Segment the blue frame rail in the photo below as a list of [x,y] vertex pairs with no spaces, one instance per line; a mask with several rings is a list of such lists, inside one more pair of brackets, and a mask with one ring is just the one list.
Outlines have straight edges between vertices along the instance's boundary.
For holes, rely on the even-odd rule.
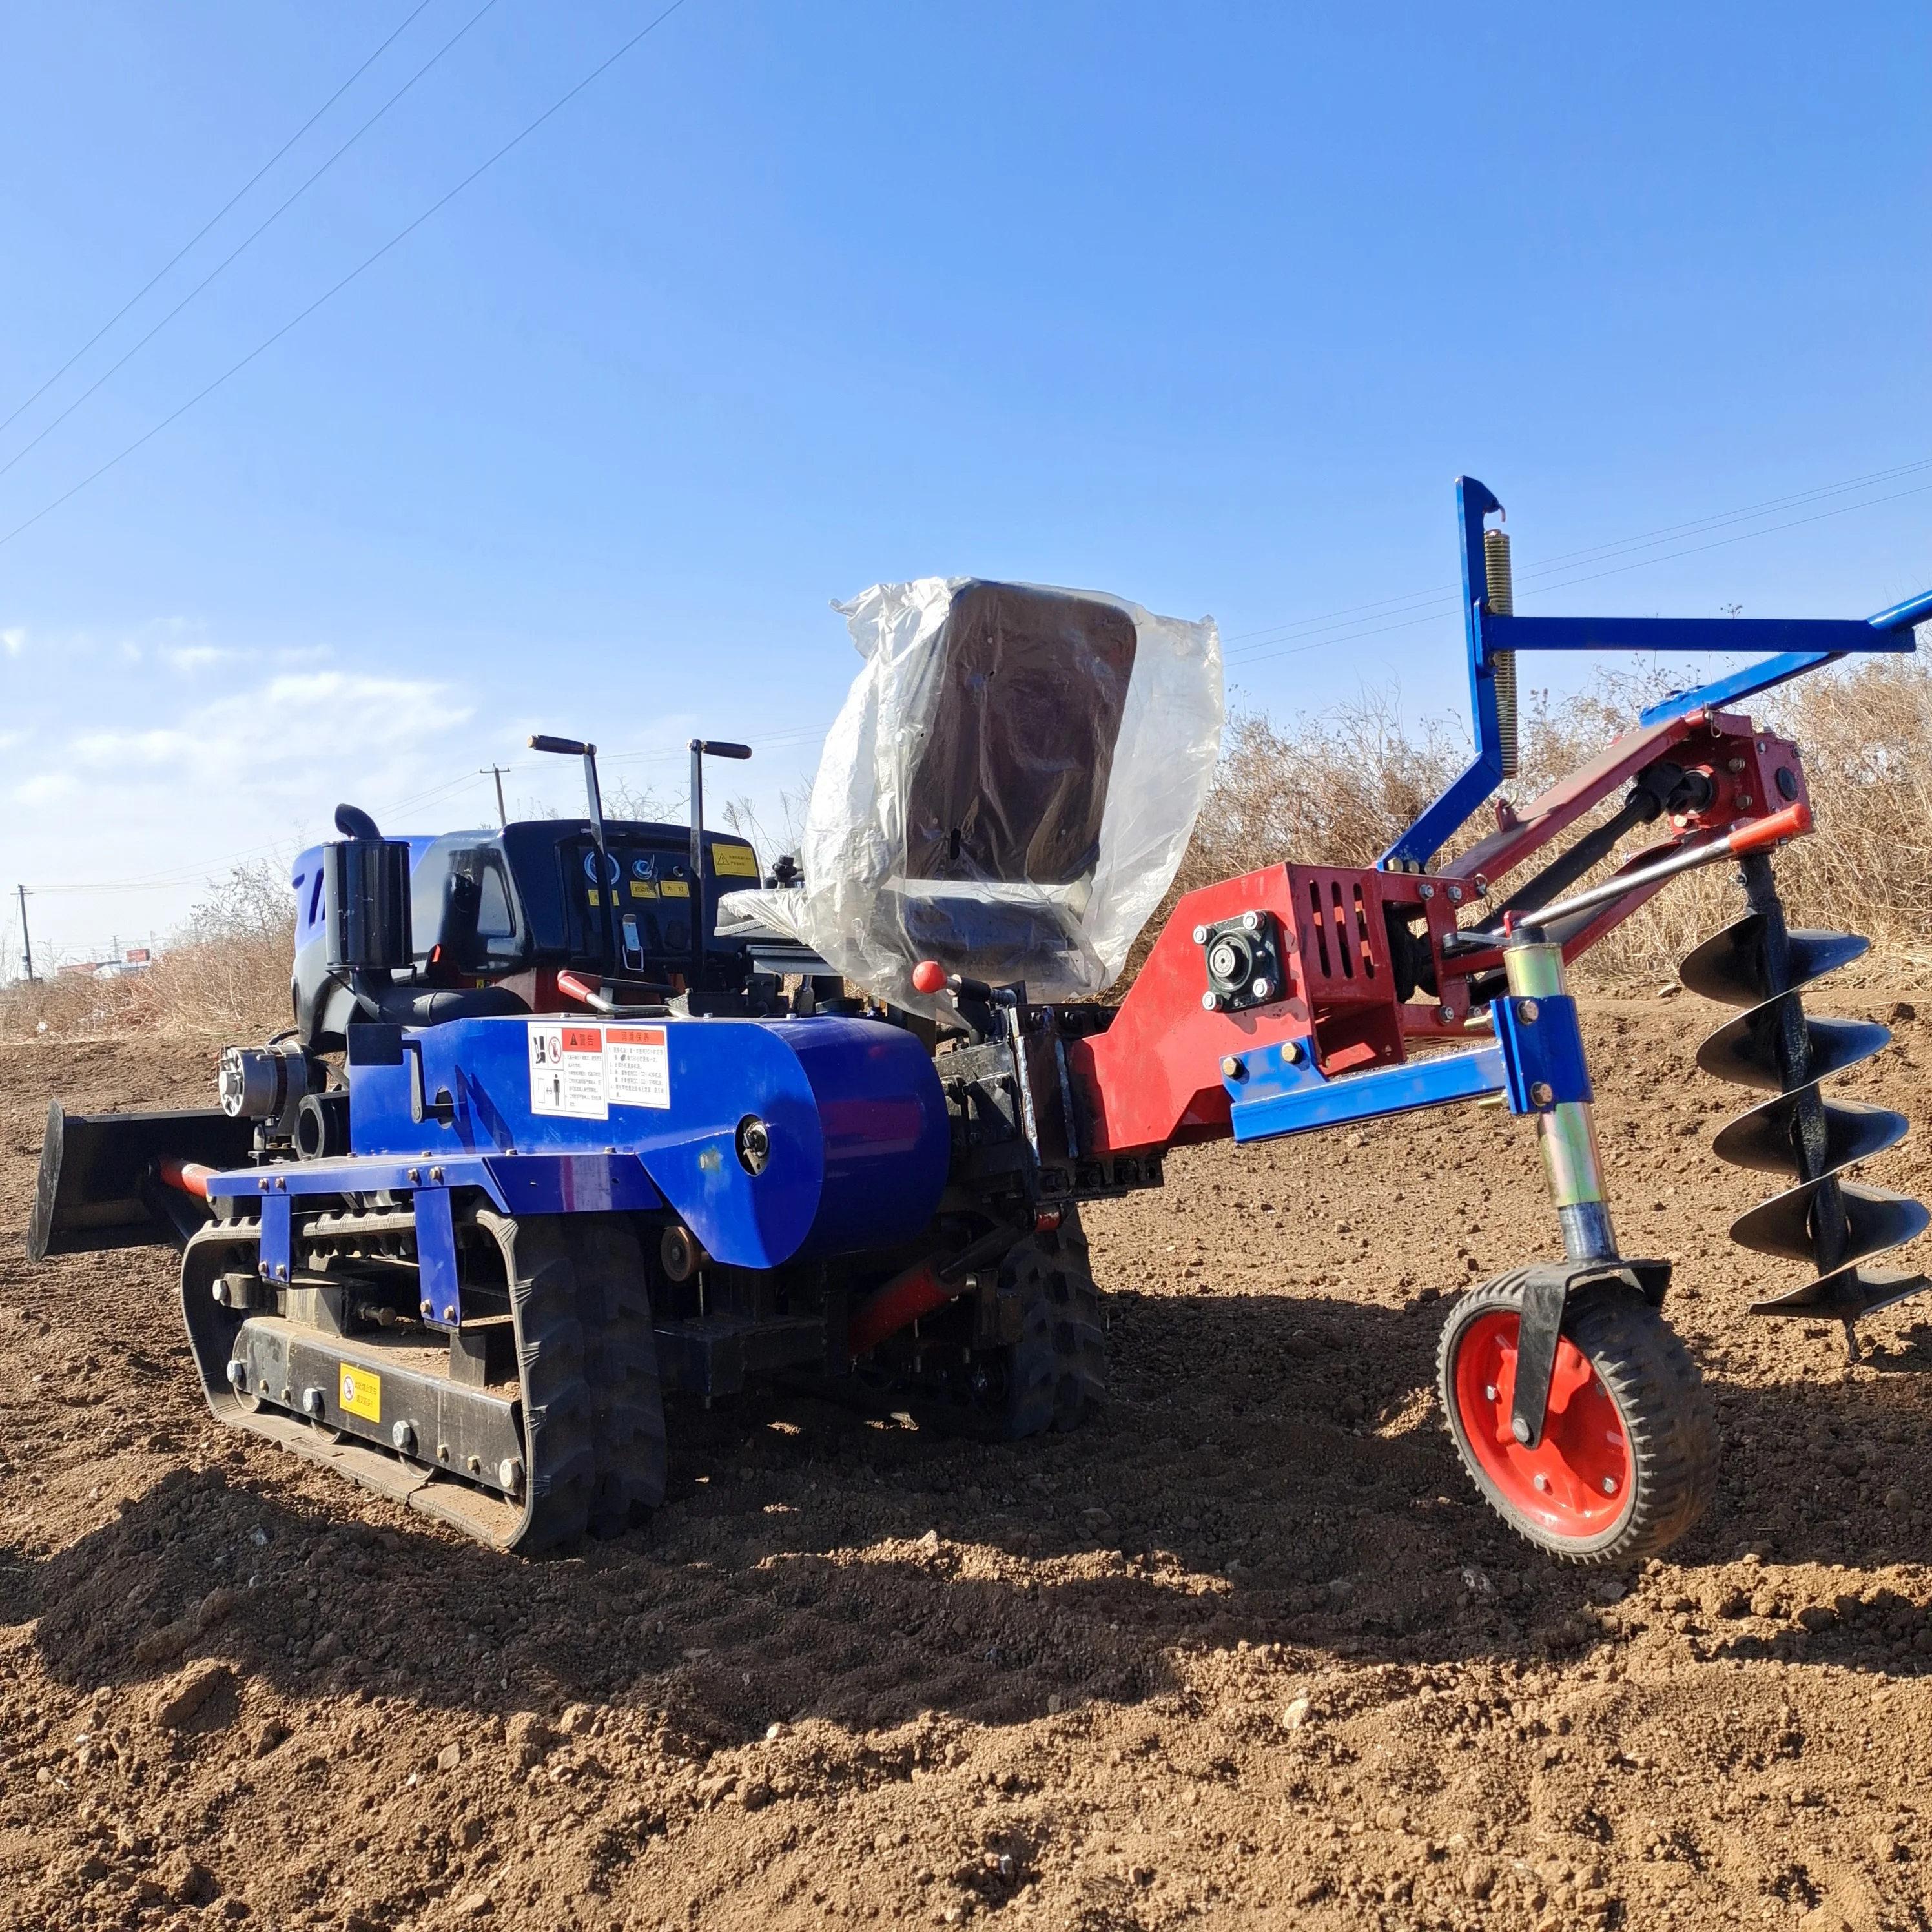
[[1688,691],[1673,694],[1640,715],[1646,726],[1705,708],[1736,701],[1856,652],[1912,652],[1916,625],[1932,620],[1932,592],[1862,620],[1772,620],[1503,616],[1488,609],[1484,520],[1502,508],[1494,494],[1474,478],[1459,477],[1455,485],[1462,539],[1461,571],[1472,714],[1478,748],[1475,759],[1387,850],[1378,862],[1384,868],[1406,869],[1424,866],[1502,781],[1502,750],[1493,661],[1498,652],[1615,650],[1688,653],[1766,652],[1758,662]]

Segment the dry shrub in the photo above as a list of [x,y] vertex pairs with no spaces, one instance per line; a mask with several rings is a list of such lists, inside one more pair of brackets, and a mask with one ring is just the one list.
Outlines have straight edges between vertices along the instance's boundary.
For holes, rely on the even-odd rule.
[[[1857,932],[1871,938],[1882,965],[1932,966],[1932,670],[1922,657],[1885,656],[1805,678],[1759,698],[1750,709],[1757,723],[1796,741],[1803,756],[1819,832],[1785,849],[1777,860],[1780,886],[1792,922]],[[1174,887],[1137,945],[1117,992],[1129,984],[1180,893],[1226,877],[1284,861],[1369,866],[1467,763],[1467,741],[1442,720],[1406,728],[1390,699],[1372,692],[1320,720],[1300,717],[1285,727],[1258,712],[1237,712],[1230,719],[1217,777]],[[1671,980],[1682,956],[1744,909],[1734,866],[1719,864],[1675,881],[1579,961],[1576,976],[1583,985]],[[1522,722],[1520,772],[1506,793],[1519,807],[1597,754],[1665,693],[1664,676],[1606,671],[1580,693],[1555,700],[1547,691],[1528,692]],[[1600,878],[1668,831],[1655,825],[1640,829],[1589,877]],[[1444,856],[1467,848],[1494,823],[1487,806],[1449,843]],[[1498,898],[1554,853],[1546,848],[1516,874],[1491,881]],[[1561,843],[1606,817],[1622,797],[1622,788]]]
[[289,1025],[291,1016],[289,986],[294,945],[294,905],[285,868],[266,861],[238,867],[193,910],[151,968],[140,974],[108,980],[64,975],[0,993],[0,1040],[51,1036],[76,1038],[130,1033],[186,1037],[254,1040]]

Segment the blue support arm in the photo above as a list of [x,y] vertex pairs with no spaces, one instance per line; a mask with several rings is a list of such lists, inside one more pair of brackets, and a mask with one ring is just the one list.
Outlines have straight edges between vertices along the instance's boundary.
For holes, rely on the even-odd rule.
[[1502,758],[1493,666],[1496,652],[1615,650],[1670,652],[1768,652],[1759,662],[1688,691],[1673,693],[1640,715],[1644,724],[1735,701],[1856,652],[1911,652],[1916,625],[1932,621],[1932,592],[1921,595],[1863,620],[1544,617],[1502,616],[1488,610],[1483,518],[1502,506],[1485,485],[1465,476],[1456,482],[1464,608],[1477,755],[1472,763],[1382,855],[1384,868],[1414,869],[1426,862],[1501,782]]

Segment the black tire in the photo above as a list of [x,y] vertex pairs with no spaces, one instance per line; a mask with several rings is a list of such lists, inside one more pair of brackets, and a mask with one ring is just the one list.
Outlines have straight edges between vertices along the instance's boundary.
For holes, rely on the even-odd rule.
[[[1479,1366],[1477,1354],[1462,1360],[1466,1347],[1480,1350],[1514,1332],[1497,1319],[1520,1310],[1521,1284],[1504,1281],[1472,1289],[1454,1305],[1443,1328],[1438,1355],[1438,1387],[1450,1434],[1465,1468],[1492,1507],[1525,1540],[1566,1561],[1598,1566],[1654,1555],[1683,1535],[1702,1514],[1714,1486],[1718,1444],[1714,1411],[1696,1364],[1661,1315],[1641,1297],[1623,1289],[1592,1291],[1572,1300],[1564,1316],[1562,1334],[1595,1371],[1589,1399],[1613,1406],[1628,1451],[1620,1503],[1599,1522],[1574,1516],[1565,1523],[1540,1520],[1526,1504],[1534,1476],[1516,1477],[1534,1462],[1496,1433],[1484,1461],[1472,1439],[1484,1420],[1480,1399],[1466,1416],[1458,1382],[1467,1394]],[[1563,1454],[1561,1432],[1553,1422],[1546,1448],[1550,1454]]]
[[1000,1264],[998,1291],[1020,1301],[1020,1334],[1017,1341],[996,1347],[971,1348],[939,1375],[908,1380],[898,1391],[916,1421],[938,1432],[987,1442],[1012,1441],[1052,1430],[1068,1431],[1081,1426],[1104,1401],[1106,1383],[1105,1337],[1097,1291],[1091,1275],[1088,1244],[1076,1210],[1069,1208],[1058,1228],[1038,1230],[1018,1242]]

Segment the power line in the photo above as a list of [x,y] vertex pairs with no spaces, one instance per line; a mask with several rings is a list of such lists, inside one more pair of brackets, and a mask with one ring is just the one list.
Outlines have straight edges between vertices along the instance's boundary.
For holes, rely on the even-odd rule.
[[[1517,570],[1520,596],[1540,596],[1583,584],[1924,493],[1932,484],[1922,485],[1700,544],[1682,544],[1660,554],[1603,570],[1564,574],[1573,563],[1622,555],[1682,536],[1713,530],[1784,508],[1810,502],[1932,468],[1931,459],[1897,466],[1866,476],[1694,520],[1642,536],[1620,539],[1568,552]],[[1256,663],[1350,643],[1430,621],[1460,610],[1460,598],[1450,586],[1432,592],[1418,592],[1238,634],[1257,641],[1228,654],[1231,661]],[[1364,622],[1377,611],[1400,621]],[[1537,585],[1534,579],[1559,576],[1561,581]]]
[[332,94],[158,271],[9,416],[0,422],[0,431],[8,428],[92,349],[183,259],[342,97],[432,2],[420,0],[404,20]]
[[132,359],[291,207],[460,41],[497,3],[497,0],[485,0],[482,8],[358,128],[198,283],[93,382],[0,466],[0,477],[7,474]]
[[0,538],[3,548],[121,463],[238,373],[359,277],[521,143],[685,4],[686,0],[674,1],[519,132],[368,257],[236,363],[115,455]]

